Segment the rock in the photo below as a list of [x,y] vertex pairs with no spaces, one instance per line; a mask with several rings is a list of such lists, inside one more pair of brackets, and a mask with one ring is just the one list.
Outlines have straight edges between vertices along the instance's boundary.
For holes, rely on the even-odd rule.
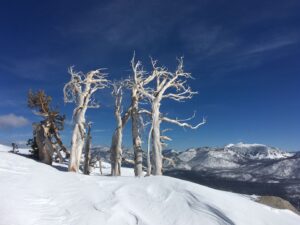
[[291,203],[286,200],[283,199],[279,197],[273,196],[261,196],[256,199],[256,202],[267,205],[274,208],[281,209],[288,209],[294,212],[299,215],[300,215],[300,213]]

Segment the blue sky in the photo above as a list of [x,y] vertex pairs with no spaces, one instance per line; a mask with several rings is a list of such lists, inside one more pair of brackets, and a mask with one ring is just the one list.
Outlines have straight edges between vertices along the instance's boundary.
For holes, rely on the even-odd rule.
[[[148,1],[121,0],[115,1],[64,1],[54,0],[50,1],[1,1],[0,12],[0,96],[0,143],[23,142],[31,136],[31,123],[39,120],[26,106],[26,97],[29,87],[35,90],[44,89],[53,97],[53,103],[71,120],[73,105],[63,103],[62,87],[70,79],[66,69],[73,64],[77,70],[86,71],[98,68],[107,68],[111,80],[128,76],[130,72],[129,62],[134,50],[147,68],[150,55],[172,70],[176,65],[176,57],[184,56],[186,69],[196,78],[189,83],[199,94],[190,101],[182,104],[171,102],[164,102],[161,108],[171,116],[189,117],[196,109],[197,115],[196,122],[206,116],[209,122],[197,131],[185,130],[171,126],[172,130],[169,134],[173,140],[168,146],[180,150],[190,147],[207,145],[216,146],[239,142],[262,143],[293,151],[300,150],[300,74],[300,2],[296,0],[278,1],[186,1],[182,0]],[[114,128],[113,105],[109,90],[97,92],[96,98],[101,102],[101,109],[90,109],[87,114],[87,118],[93,121],[93,144],[109,145]],[[63,135],[66,145],[70,145],[71,126],[67,125]],[[130,125],[125,130],[125,145],[131,148]]]

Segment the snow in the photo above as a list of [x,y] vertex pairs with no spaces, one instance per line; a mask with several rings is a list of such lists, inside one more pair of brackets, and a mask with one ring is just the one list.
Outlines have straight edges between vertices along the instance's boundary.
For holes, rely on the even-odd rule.
[[[106,162],[102,162],[101,164],[102,168],[102,175],[110,175],[111,173],[111,166],[110,164]],[[125,168],[123,167],[121,171],[121,175],[123,176],[127,176],[132,177],[134,176],[134,170],[131,168]],[[101,175],[99,166],[97,163],[96,167],[97,166],[96,168],[92,168],[92,170],[91,175],[98,176],[100,176]]]
[[12,150],[12,148],[7,146],[3,145],[0,144],[0,152],[7,152]]
[[[12,151],[12,147],[1,144],[0,145],[0,152],[7,152]],[[28,148],[18,148],[17,151],[19,154],[28,155],[30,155],[30,152]]]
[[182,153],[177,157],[184,162],[187,162],[193,159],[197,154],[197,153],[196,149],[192,149],[194,148],[190,149]]
[[[49,166],[25,157],[10,153],[0,145],[0,178],[1,182],[0,189],[0,225],[53,225],[79,225],[86,224],[91,225],[102,224],[113,225],[122,224],[159,225],[171,225],[198,224],[209,225],[213,224],[258,225],[300,225],[300,217],[289,210],[274,209],[252,201],[251,197],[218,190],[173,178],[161,176],[137,178],[133,177],[130,173],[123,177],[97,176],[89,176],[61,171]],[[109,165],[104,163],[105,170],[110,170]]]
[[232,151],[245,157],[249,157],[251,159],[278,159],[287,158],[293,156],[293,154],[291,153],[284,152],[276,148],[271,147],[261,144],[247,144],[240,142],[241,143],[233,144],[229,144],[225,146],[224,150],[231,151]]

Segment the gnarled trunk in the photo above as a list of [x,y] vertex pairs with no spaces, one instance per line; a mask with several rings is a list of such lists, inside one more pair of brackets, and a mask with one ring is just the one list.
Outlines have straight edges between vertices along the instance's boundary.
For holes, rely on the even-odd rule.
[[69,171],[76,172],[78,172],[80,164],[82,152],[83,151],[85,136],[86,136],[85,123],[85,116],[86,108],[84,109],[79,109],[75,114],[74,121],[75,123],[73,131],[71,145],[72,145],[71,150],[70,156]]
[[110,157],[111,163],[111,175],[114,176],[120,176],[121,174],[122,153],[122,128],[120,127],[116,128],[116,129],[112,138],[111,149],[110,147],[111,153],[111,159]]
[[85,142],[85,146],[84,163],[84,169],[83,173],[87,175],[91,174],[90,173],[90,162],[91,156],[90,152],[91,142],[91,134],[90,136],[91,130],[91,124],[89,124],[88,127],[88,132]]
[[66,148],[63,144],[60,136],[58,133],[58,132],[55,131],[53,134],[54,137],[56,141],[60,148],[60,150],[59,150],[57,150],[60,160],[64,161],[63,160],[63,159],[60,152],[61,149],[65,154],[65,158],[69,158],[70,157],[70,153],[68,152]]
[[150,153],[152,145],[152,136],[153,126],[152,124],[148,135],[148,141],[147,156],[147,174],[145,175],[150,176],[151,174],[152,169],[151,160],[151,155]]
[[35,128],[36,141],[38,148],[38,156],[40,161],[46,164],[51,165],[52,165],[52,161],[53,149],[50,147],[48,142],[51,140],[46,140],[49,138],[44,134],[46,133],[45,130],[44,126],[39,124]]
[[132,120],[132,133],[133,143],[134,153],[135,169],[134,167],[135,176],[142,176],[143,174],[142,167],[143,153],[142,146],[142,142],[140,137],[139,128],[140,125],[138,107],[138,102],[137,89],[136,91],[133,87],[132,94]]
[[159,116],[159,111],[160,105],[159,101],[152,103],[152,124],[153,128],[152,133],[153,153],[152,155],[153,157],[153,167],[152,174],[155,175],[162,175],[162,147],[160,139],[160,124],[161,122]]
[[121,174],[121,170],[122,152],[122,124],[116,128],[116,129],[112,138],[111,151],[111,175],[114,176],[120,176]]
[[111,175],[114,176],[120,176],[121,174],[122,152],[122,136],[123,129],[129,118],[131,114],[131,108],[127,109],[127,110],[123,116],[122,115],[122,105],[123,93],[122,89],[124,85],[124,82],[120,82],[118,83],[114,83],[113,85],[113,89],[114,87],[112,94],[115,98],[115,106],[114,113],[116,121],[117,126],[114,132],[112,139],[110,151],[111,151]]
[[69,171],[76,172],[80,171],[79,170],[80,163],[82,152],[82,151],[84,144],[84,139],[85,133],[82,128],[83,126],[79,124],[75,124],[72,137],[72,147],[70,155]]

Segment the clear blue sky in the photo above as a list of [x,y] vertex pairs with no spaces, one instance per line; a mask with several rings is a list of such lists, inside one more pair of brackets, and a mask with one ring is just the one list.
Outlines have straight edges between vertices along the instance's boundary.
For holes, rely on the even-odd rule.
[[[4,1],[0,5],[0,142],[7,143],[14,141],[22,142],[31,136],[31,123],[39,120],[26,106],[26,97],[28,89],[45,89],[47,93],[53,96],[53,102],[71,121],[72,104],[64,105],[63,100],[62,87],[70,79],[66,69],[73,64],[77,70],[86,71],[101,67],[108,68],[110,80],[125,77],[130,74],[129,62],[134,50],[139,58],[147,65],[151,55],[172,70],[175,66],[175,58],[184,55],[186,68],[196,79],[191,82],[192,88],[200,94],[190,101],[183,104],[164,102],[161,108],[171,116],[189,117],[196,109],[198,122],[205,115],[209,122],[197,131],[184,130],[175,127],[169,134],[174,140],[168,146],[181,150],[189,147],[206,145],[217,146],[243,141],[249,143],[262,143],[290,150],[300,150],[300,0],[272,1],[188,1],[184,0],[146,1],[123,0],[115,1],[62,1],[58,0],[46,1]],[[94,121],[93,144],[109,145],[114,127],[112,100],[108,90],[97,93],[97,97],[103,106],[99,109],[90,109],[87,115],[88,119]],[[66,145],[70,145],[71,126],[67,125],[63,135]],[[125,129],[125,145],[131,148],[130,126]]]

